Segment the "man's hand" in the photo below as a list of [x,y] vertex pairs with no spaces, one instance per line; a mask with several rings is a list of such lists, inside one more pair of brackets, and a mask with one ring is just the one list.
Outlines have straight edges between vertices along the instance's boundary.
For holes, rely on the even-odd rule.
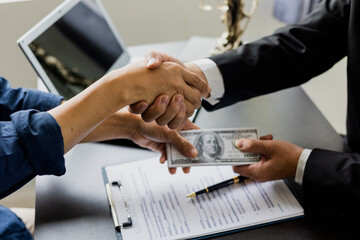
[[[159,67],[160,67],[163,62],[171,62],[176,63],[180,65],[191,72],[192,72],[201,79],[207,84],[207,81],[205,76],[201,69],[195,64],[193,63],[182,63],[180,60],[173,57],[164,53],[154,51],[150,51],[145,55],[145,59],[146,67],[149,69],[155,69]],[[205,92],[200,89],[198,90],[201,91],[202,95],[203,98],[208,98],[210,95],[211,90],[208,85],[208,87]],[[195,87],[197,87],[190,84],[189,83],[190,86]]]
[[[144,102],[139,102],[128,107],[130,112],[138,114],[142,114],[142,117],[145,121],[150,122],[154,120],[160,125],[168,125],[168,128],[175,129],[181,126],[185,123],[187,117],[192,116],[188,114],[184,115],[183,112],[182,106],[174,104],[165,105],[164,101],[164,96],[159,96],[155,102],[150,106]],[[206,79],[203,73],[197,65],[190,63],[183,64],[181,61],[166,54],[157,52],[149,52],[145,57],[146,67],[149,69],[155,69],[159,67],[162,62],[172,62],[177,63],[201,78],[207,85]],[[205,98],[209,97],[211,89],[208,87],[207,91],[202,91],[202,97]],[[191,114],[194,110],[191,105],[185,105],[187,113],[191,112]],[[176,102],[176,96],[172,96],[171,102]]]
[[260,182],[282,179],[285,179],[295,177],[298,160],[303,150],[304,149],[291,143],[279,140],[273,140],[272,134],[267,136],[261,137],[260,140],[243,139],[237,140],[235,144],[238,149],[244,152],[255,153],[261,154],[261,159],[259,162],[246,166],[233,166],[234,173],[235,172]]

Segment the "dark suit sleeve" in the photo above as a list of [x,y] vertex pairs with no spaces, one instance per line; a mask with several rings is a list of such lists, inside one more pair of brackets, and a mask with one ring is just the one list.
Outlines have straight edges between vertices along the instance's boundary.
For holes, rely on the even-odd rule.
[[302,187],[303,191],[305,214],[312,217],[359,218],[360,214],[360,155],[358,154],[344,153],[318,149],[314,149],[310,155],[305,168]]
[[299,25],[289,25],[278,30],[272,35],[268,36],[256,41],[242,46],[235,50],[211,58],[218,66],[224,80],[225,94],[220,103],[213,106],[205,102],[203,104],[207,110],[213,110],[230,105],[239,101],[291,87],[299,85],[324,72],[330,68],[346,55],[347,47],[347,30],[349,14],[349,1],[343,0],[325,0],[308,16]]

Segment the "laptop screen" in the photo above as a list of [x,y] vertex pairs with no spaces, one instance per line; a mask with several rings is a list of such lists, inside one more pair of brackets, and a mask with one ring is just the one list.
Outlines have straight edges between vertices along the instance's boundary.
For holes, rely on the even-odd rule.
[[69,99],[83,90],[101,77],[112,68],[121,67],[116,65],[124,51],[109,25],[102,11],[96,1],[88,0],[83,0],[79,2],[47,29],[34,39],[29,45],[31,50],[54,86],[60,95],[64,96],[65,99]]

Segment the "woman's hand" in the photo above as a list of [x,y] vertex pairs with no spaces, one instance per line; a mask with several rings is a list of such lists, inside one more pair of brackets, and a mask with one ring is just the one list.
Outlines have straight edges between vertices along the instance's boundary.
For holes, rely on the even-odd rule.
[[[130,139],[140,146],[155,151],[160,152],[161,154],[160,162],[163,164],[166,160],[166,143],[174,144],[177,149],[184,155],[191,158],[197,157],[198,151],[185,139],[179,134],[179,130],[194,129],[198,129],[198,127],[189,121],[187,121],[182,129],[172,130],[165,126],[158,126],[155,122],[149,123],[143,121],[140,116],[129,113],[126,109],[122,109],[111,116],[101,124],[82,140],[82,142],[87,142],[102,141],[111,139],[124,138]],[[170,173],[175,173],[177,169],[169,169]],[[190,168],[183,168],[185,173],[189,172]]]
[[[155,122],[147,123],[142,120],[140,120],[138,129],[134,130],[130,138],[138,145],[161,153],[160,163],[164,164],[167,160],[166,151],[166,143],[174,144],[177,149],[186,157],[195,158],[198,154],[197,149],[189,142],[180,135],[179,132],[181,130],[198,129],[198,127],[188,120],[183,128],[176,130],[172,130],[165,126],[158,126]],[[183,169],[184,173],[189,173],[191,167],[184,167]],[[172,174],[176,174],[176,168],[169,168],[169,172]]]

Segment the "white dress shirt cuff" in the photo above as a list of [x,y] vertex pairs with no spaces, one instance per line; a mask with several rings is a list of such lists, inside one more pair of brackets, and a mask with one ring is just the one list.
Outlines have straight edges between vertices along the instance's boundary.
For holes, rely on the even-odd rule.
[[296,182],[301,185],[302,185],[304,173],[305,167],[308,159],[312,151],[313,150],[308,149],[304,149],[301,154],[298,161],[297,170],[296,168],[295,182]]
[[192,63],[196,64],[202,71],[204,74],[211,89],[211,93],[209,98],[205,99],[208,102],[212,105],[214,105],[219,102],[224,95],[225,92],[223,78],[215,62],[209,59],[201,59],[199,60],[193,61]]

